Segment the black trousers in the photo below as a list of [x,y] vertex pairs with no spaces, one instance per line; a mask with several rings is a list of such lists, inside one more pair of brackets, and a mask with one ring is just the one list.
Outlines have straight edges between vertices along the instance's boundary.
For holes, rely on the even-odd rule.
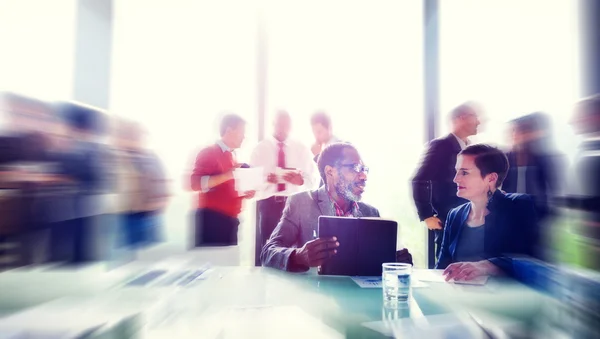
[[77,263],[81,263],[93,261],[90,254],[90,250],[87,246],[91,240],[92,235],[91,224],[92,217],[85,217],[58,222],[50,224],[50,261],[56,262]]
[[430,230],[428,233],[428,268],[433,269],[437,263],[437,260],[441,251],[442,242],[443,238],[444,230]]
[[212,246],[233,246],[238,244],[238,235],[239,219],[235,217],[232,217],[210,209],[197,209],[195,217],[195,247]]
[[261,266],[260,254],[264,246],[270,237],[280,220],[286,203],[286,197],[271,196],[270,198],[258,201],[257,205],[258,207],[258,221],[256,231],[256,239],[255,262],[255,266]]

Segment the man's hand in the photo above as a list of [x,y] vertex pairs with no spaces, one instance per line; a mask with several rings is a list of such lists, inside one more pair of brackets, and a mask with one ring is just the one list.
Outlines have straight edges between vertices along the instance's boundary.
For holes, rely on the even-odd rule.
[[396,261],[399,263],[404,263],[412,265],[414,265],[413,262],[412,256],[408,250],[409,249],[404,248],[396,252]]
[[435,216],[433,216],[424,220],[428,229],[431,230],[439,230],[443,229],[442,224],[440,219]]
[[299,186],[303,185],[304,181],[304,180],[301,173],[297,172],[289,172],[284,175],[283,178],[285,181],[295,185]]
[[450,264],[444,271],[442,274],[446,276],[445,280],[448,281],[452,280],[459,281],[468,281],[476,278],[482,276],[497,275],[501,272],[499,268],[487,260],[483,260],[478,262],[462,262]]
[[328,259],[334,256],[337,252],[337,247],[339,247],[336,236],[331,238],[319,238],[309,241],[301,248],[296,250],[294,258],[294,262],[298,265],[310,267],[316,267],[321,265]]
[[272,184],[277,184],[278,182],[278,178],[276,174],[272,173],[269,173],[267,177],[267,182],[268,182]]
[[244,196],[242,196],[246,199],[251,199],[255,196],[256,192],[257,191],[251,190],[253,191],[248,191],[244,192]]

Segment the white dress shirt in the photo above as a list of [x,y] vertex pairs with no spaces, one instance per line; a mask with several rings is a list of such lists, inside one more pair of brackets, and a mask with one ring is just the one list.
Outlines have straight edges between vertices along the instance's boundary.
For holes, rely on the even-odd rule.
[[452,133],[458,142],[461,148],[461,150],[464,150],[470,143],[468,139],[467,138],[467,142],[464,141],[453,133]]
[[257,191],[256,196],[257,200],[263,200],[275,195],[282,196],[288,196],[303,191],[315,189],[317,185],[319,176],[317,168],[312,156],[310,149],[301,143],[290,139],[284,141],[285,167],[297,169],[301,171],[304,180],[304,184],[300,186],[287,182],[285,184],[286,190],[279,192],[277,190],[277,184],[272,184],[267,181],[267,177],[270,173],[274,173],[278,165],[279,141],[270,136],[259,143],[253,151],[250,162],[250,167],[260,167],[264,168],[265,177],[263,187]]

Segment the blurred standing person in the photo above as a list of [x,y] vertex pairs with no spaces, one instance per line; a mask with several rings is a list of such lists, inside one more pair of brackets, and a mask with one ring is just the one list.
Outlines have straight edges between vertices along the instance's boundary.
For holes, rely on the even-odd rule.
[[315,164],[317,162],[319,154],[329,145],[341,141],[333,135],[332,129],[332,125],[330,116],[324,112],[320,111],[312,115],[311,120],[311,125],[314,137],[315,137],[315,143],[311,147],[311,151],[314,157]]
[[195,214],[195,247],[206,246],[226,246],[237,245],[238,241],[239,214],[242,208],[242,200],[251,198],[255,195],[254,191],[245,192],[241,197],[235,189],[233,170],[239,166],[235,158],[234,150],[240,148],[245,136],[245,122],[239,115],[229,114],[222,118],[220,128],[220,139],[213,145],[205,148],[199,152],[190,178],[192,191],[199,191],[198,207]]
[[513,145],[512,149],[507,155],[509,162],[509,170],[502,186],[503,190],[509,193],[524,193],[533,196],[536,204],[538,218],[542,221],[550,214],[549,200],[559,192],[559,185],[563,182],[558,173],[562,173],[563,163],[562,157],[553,146],[553,140],[550,130],[550,117],[543,113],[536,112],[511,121]]
[[11,249],[6,257],[0,259],[0,266],[4,265],[8,267],[42,263],[48,261],[49,230],[55,222],[61,211],[60,188],[64,178],[57,174],[53,156],[56,150],[54,139],[56,121],[52,114],[51,105],[40,100],[12,93],[0,93],[0,111],[6,114],[5,134],[0,139],[0,178],[1,206],[4,213],[0,221],[0,251],[4,245]]
[[597,256],[600,251],[600,212],[600,93],[586,98],[577,103],[571,122],[576,133],[582,137],[578,154],[574,162],[572,173],[574,181],[575,191],[566,199],[567,207],[581,212],[581,224],[573,230],[584,240],[579,242],[580,253],[584,259],[581,263],[595,270],[600,270],[600,261]]
[[577,104],[572,123],[577,134],[582,137],[582,141],[579,147],[580,151],[575,162],[575,175],[578,180],[578,192],[582,198],[581,207],[586,210],[600,213],[600,144],[600,94],[595,95],[584,99]]
[[429,230],[434,233],[434,244],[429,240],[428,264],[431,269],[435,263],[434,259],[439,256],[443,234],[443,229],[448,211],[466,202],[463,198],[456,197],[456,186],[453,181],[456,172],[455,167],[458,154],[470,144],[468,137],[477,134],[477,129],[480,123],[479,117],[481,109],[478,105],[472,102],[466,102],[453,109],[450,115],[452,126],[452,132],[446,136],[432,140],[429,144],[415,175],[412,180],[414,200],[420,220],[424,221]]
[[140,124],[136,122],[127,121],[121,123],[119,139],[121,151],[118,162],[121,167],[120,180],[120,190],[125,201],[124,235],[126,244],[136,248],[158,242],[161,238],[161,223],[162,215],[168,204],[168,191],[166,174],[162,163],[156,154],[147,147],[145,131]]
[[63,102],[56,105],[57,112],[66,122],[71,139],[67,147],[59,156],[61,165],[61,173],[73,181],[75,188],[75,193],[70,196],[71,219],[52,229],[51,240],[52,259],[56,261],[66,261],[70,263],[77,263],[96,260],[93,251],[99,241],[94,230],[97,224],[97,216],[106,214],[107,208],[104,194],[108,192],[110,179],[106,170],[107,148],[98,141],[105,131],[104,120],[105,116],[99,109],[74,102]]
[[[259,220],[256,231],[256,248],[255,265],[260,267],[260,252],[280,220],[288,197],[293,194],[307,190],[312,190],[317,183],[317,169],[309,149],[301,143],[289,138],[291,127],[291,117],[287,111],[280,111],[275,115],[273,136],[265,139],[256,146],[251,157],[250,166],[264,168],[266,177],[263,188],[257,192]],[[291,172],[280,178],[276,175],[276,168],[288,168],[298,170],[297,172]]]

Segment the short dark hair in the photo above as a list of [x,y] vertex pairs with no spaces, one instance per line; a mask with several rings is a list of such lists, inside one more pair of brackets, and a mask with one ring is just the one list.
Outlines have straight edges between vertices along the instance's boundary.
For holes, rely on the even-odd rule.
[[543,130],[550,130],[551,124],[550,117],[546,114],[542,112],[535,112],[523,116],[513,120],[511,122],[515,127],[518,131],[526,133],[529,132],[533,132]]
[[329,115],[324,112],[317,112],[312,115],[311,120],[311,125],[318,124],[322,124],[325,128],[329,129],[331,126],[331,120],[329,116]]
[[56,103],[54,107],[57,115],[70,127],[82,131],[95,134],[96,135],[104,135],[108,129],[107,118],[101,109],[76,102],[67,101]]
[[238,115],[234,114],[227,114],[222,118],[220,126],[220,135],[222,138],[226,132],[228,127],[229,128],[234,129],[241,125],[246,123],[246,121]]
[[321,152],[317,161],[317,164],[320,175],[324,183],[326,183],[325,167],[328,166],[336,167],[343,158],[343,153],[344,149],[349,148],[356,150],[356,149],[352,144],[345,142],[337,142],[329,145]]
[[506,154],[499,149],[493,146],[485,144],[475,144],[467,147],[458,154],[461,155],[469,155],[475,157],[475,164],[480,171],[482,178],[491,173],[497,173],[498,179],[496,183],[496,187],[499,188],[506,177],[509,168],[509,164]]

